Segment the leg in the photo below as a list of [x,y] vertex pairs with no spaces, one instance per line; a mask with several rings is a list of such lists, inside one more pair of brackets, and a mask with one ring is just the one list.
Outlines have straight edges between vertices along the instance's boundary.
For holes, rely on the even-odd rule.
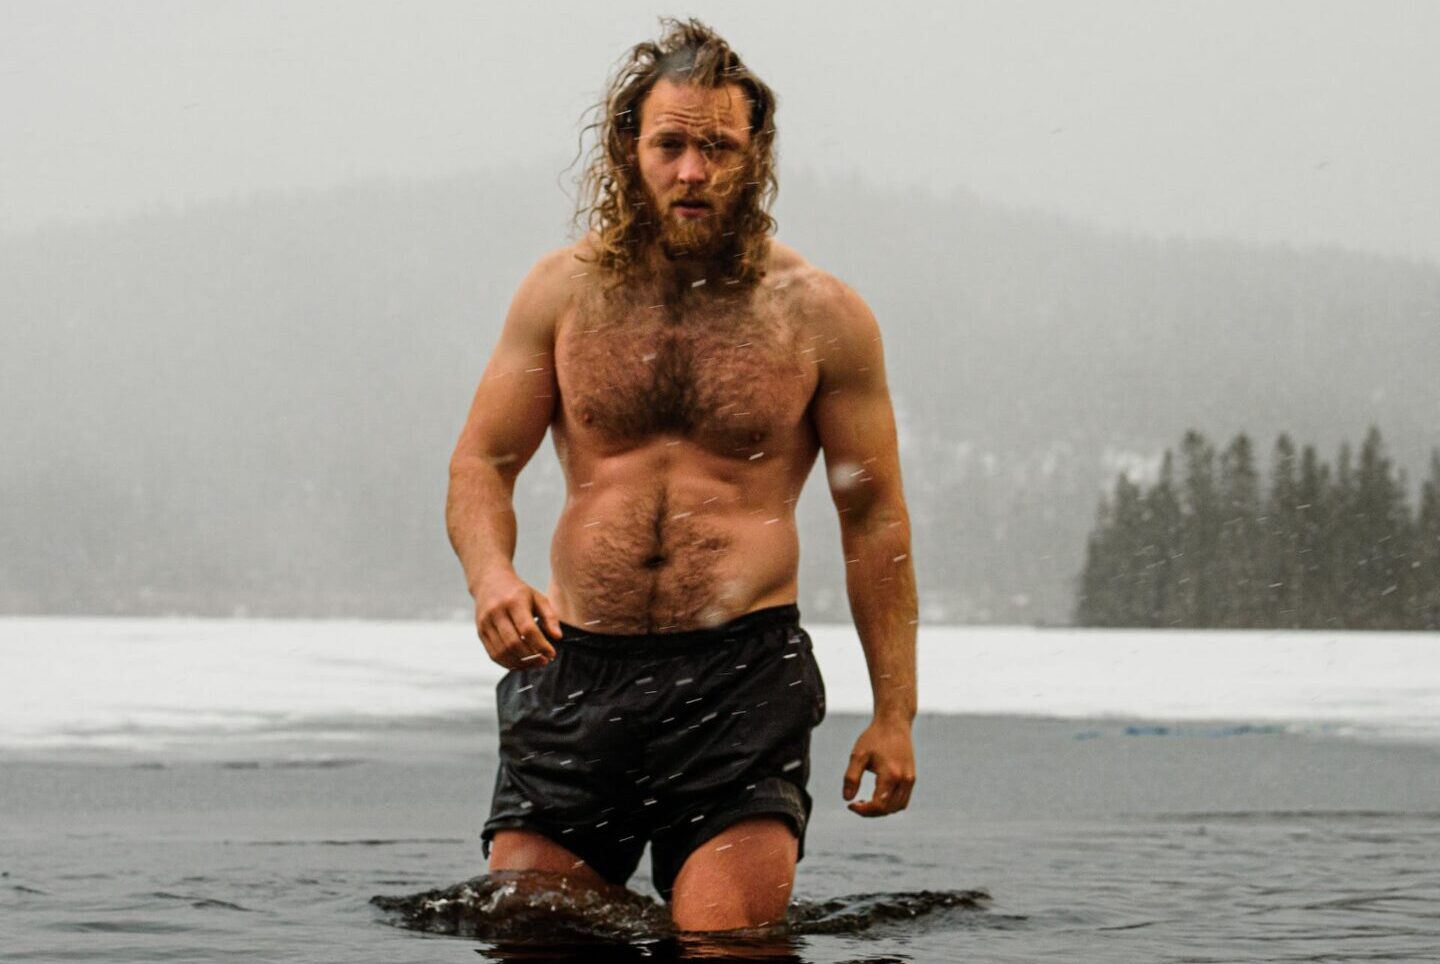
[[712,931],[755,928],[784,922],[798,855],[798,841],[789,823],[780,817],[760,816],[741,820],[704,843],[689,855],[676,879],[672,895],[672,914],[677,929],[691,931]]
[[562,875],[573,882],[604,890],[614,888],[601,875],[573,853],[540,833],[521,829],[503,829],[495,832],[491,845],[489,868],[490,873],[505,871],[537,871]]

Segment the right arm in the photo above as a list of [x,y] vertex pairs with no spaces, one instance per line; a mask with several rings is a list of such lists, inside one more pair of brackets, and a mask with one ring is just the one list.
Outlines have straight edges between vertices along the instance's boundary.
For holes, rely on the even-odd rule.
[[558,615],[545,595],[521,581],[512,565],[517,533],[512,499],[516,478],[543,439],[554,414],[558,393],[554,357],[556,323],[568,298],[567,267],[574,263],[569,248],[543,257],[524,280],[514,298],[495,349],[481,379],[449,465],[449,487],[446,505],[447,530],[474,599],[477,632],[492,660],[512,670],[543,666],[556,655],[552,646],[538,630],[537,617],[553,639],[561,635]]

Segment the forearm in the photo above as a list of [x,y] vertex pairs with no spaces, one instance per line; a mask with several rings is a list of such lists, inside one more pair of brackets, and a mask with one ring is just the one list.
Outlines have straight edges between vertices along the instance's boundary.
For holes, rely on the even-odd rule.
[[464,570],[467,586],[473,595],[478,582],[497,567],[511,569],[516,543],[516,525],[513,507],[513,478],[505,475],[488,460],[478,457],[452,459],[446,506],[446,524],[450,541]]
[[918,608],[913,565],[910,555],[910,530],[908,516],[902,504],[886,508],[875,507],[851,520],[842,516],[842,535],[850,606],[866,658],[871,683],[875,718],[896,719],[909,723],[917,711],[915,646]]

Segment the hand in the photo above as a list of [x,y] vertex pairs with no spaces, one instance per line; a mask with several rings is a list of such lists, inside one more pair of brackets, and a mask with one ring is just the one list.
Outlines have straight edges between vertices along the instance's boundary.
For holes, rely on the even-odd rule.
[[[491,660],[508,669],[519,670],[543,667],[556,657],[555,650],[544,633],[557,640],[562,634],[558,614],[545,596],[518,578],[512,570],[494,573],[475,587],[475,615],[477,631]],[[545,632],[541,631],[542,620]]]
[[[903,810],[907,806],[916,777],[914,754],[909,724],[897,721],[884,721],[876,719],[857,739],[844,777],[843,798],[850,802],[848,809],[864,817],[878,817]],[[867,770],[877,775],[872,797],[869,801],[854,800],[859,790],[862,775]]]

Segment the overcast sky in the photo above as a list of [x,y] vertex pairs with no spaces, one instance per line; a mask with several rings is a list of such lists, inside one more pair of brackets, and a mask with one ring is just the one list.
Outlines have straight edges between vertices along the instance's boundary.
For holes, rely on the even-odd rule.
[[1440,56],[1440,3],[1231,2],[875,3],[694,2],[682,9],[635,2],[286,2],[0,0],[0,232],[256,191],[321,188],[379,176],[421,177],[508,165],[563,167],[573,151],[578,118],[625,47],[654,33],[659,13],[693,14],[712,23],[780,93],[781,181],[818,173],[953,191],[1153,234],[1336,245],[1440,261]]

